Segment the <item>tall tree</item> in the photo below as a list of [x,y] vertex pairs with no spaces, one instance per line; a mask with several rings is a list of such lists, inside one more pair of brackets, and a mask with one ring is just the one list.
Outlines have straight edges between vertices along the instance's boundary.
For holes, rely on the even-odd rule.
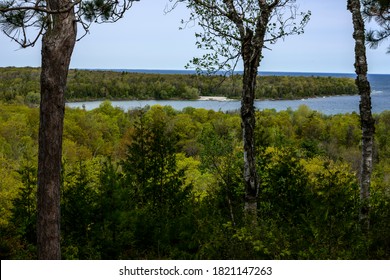
[[372,116],[371,107],[371,91],[370,84],[367,77],[368,66],[367,63],[365,41],[365,25],[362,13],[360,0],[348,0],[347,7],[352,14],[353,27],[354,27],[353,37],[355,41],[355,62],[356,82],[359,92],[361,98],[359,107],[360,109],[360,117],[362,132],[362,152],[360,178],[360,196],[362,205],[360,212],[360,218],[362,223],[363,229],[367,231],[369,228],[369,208],[370,190],[372,169],[373,153],[373,144],[375,129],[375,122]]
[[65,95],[68,71],[72,54],[77,38],[77,22],[87,33],[91,22],[113,22],[123,17],[124,12],[131,7],[134,0],[79,0],[75,1],[69,0],[1,0],[0,5],[0,24],[5,35],[11,38],[23,48],[33,46],[42,37],[41,77],[40,82],[41,90],[39,141],[38,166],[38,212],[37,225],[38,259],[61,259],[60,240],[60,186],[63,124],[65,105]]
[[[301,34],[310,17],[310,12],[298,14],[295,0],[210,0],[180,0],[173,3],[184,2],[191,11],[190,21],[197,21],[204,32],[196,34],[198,47],[210,51],[201,58],[195,58],[191,61],[200,69],[205,68],[211,71],[226,70],[233,71],[238,61],[242,59],[244,71],[243,76],[243,84],[241,100],[241,114],[244,150],[245,211],[250,222],[256,224],[259,183],[256,167],[255,142],[254,132],[255,124],[255,109],[254,105],[256,82],[258,71],[263,54],[263,50],[267,44],[275,44],[278,39],[295,34]],[[298,16],[302,18],[297,25],[296,21]]]

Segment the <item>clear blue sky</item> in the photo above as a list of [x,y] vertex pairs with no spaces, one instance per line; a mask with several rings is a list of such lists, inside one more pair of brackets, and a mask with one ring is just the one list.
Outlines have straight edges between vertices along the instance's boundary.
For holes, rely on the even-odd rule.
[[[188,18],[188,12],[183,5],[165,16],[164,11],[165,6],[169,4],[168,0],[143,0],[135,3],[133,7],[120,22],[112,24],[93,25],[89,34],[76,44],[70,68],[121,69],[184,69],[184,65],[193,57],[200,53],[195,46],[194,28],[179,30],[180,20]],[[351,15],[346,9],[346,0],[297,0],[301,11],[312,10],[312,17],[303,35],[289,37],[272,46],[272,51],[265,50],[260,70],[269,71],[354,73],[353,62],[354,62]],[[21,49],[4,35],[0,33],[0,67],[9,66],[40,66],[40,45],[27,49]],[[386,49],[390,42],[385,43],[376,50],[368,50],[369,73],[390,73],[390,55],[386,55]]]

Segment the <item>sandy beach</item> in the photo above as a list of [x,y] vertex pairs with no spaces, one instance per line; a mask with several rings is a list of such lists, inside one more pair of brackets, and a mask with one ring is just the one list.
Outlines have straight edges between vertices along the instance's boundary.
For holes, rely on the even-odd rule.
[[200,96],[198,100],[205,101],[229,101],[233,99],[226,98],[228,97],[218,96]]

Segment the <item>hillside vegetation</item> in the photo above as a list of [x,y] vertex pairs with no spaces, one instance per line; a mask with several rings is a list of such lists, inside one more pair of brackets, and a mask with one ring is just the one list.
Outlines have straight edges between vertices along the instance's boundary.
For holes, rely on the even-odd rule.
[[[359,171],[361,131],[358,114],[326,116],[302,106],[296,111],[282,111],[266,110],[257,112],[256,144],[261,185],[258,205],[259,224],[255,232],[248,232],[242,214],[243,205],[242,166],[242,140],[239,115],[192,108],[176,111],[170,107],[159,106],[126,112],[114,107],[108,102],[103,102],[99,108],[90,111],[67,108],[64,129],[61,215],[62,251],[63,259],[342,259],[390,259],[390,241],[388,235],[390,228],[390,111],[376,115],[376,137],[372,193],[371,234],[364,239],[359,226],[359,190],[357,176]],[[39,109],[17,104],[0,104],[0,259],[36,259],[36,228],[37,135],[39,120]]]

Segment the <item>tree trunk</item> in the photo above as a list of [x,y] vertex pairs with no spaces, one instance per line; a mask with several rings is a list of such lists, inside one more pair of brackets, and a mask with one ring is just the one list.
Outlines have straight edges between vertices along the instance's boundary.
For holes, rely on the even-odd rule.
[[259,49],[254,48],[252,41],[253,33],[249,30],[247,30],[247,35],[242,44],[242,55],[244,63],[243,88],[241,102],[241,115],[244,149],[244,173],[245,195],[245,202],[244,211],[247,218],[247,221],[253,225],[257,225],[257,202],[259,187],[259,181],[256,166],[255,143],[254,131],[255,129],[255,109],[254,105],[257,74],[261,55],[261,48]]
[[[37,233],[38,255],[39,259],[61,259],[60,240],[60,187],[62,146],[63,124],[65,104],[64,96],[71,56],[76,42],[76,25],[74,12],[72,8],[69,12],[58,14],[48,15],[49,20],[47,30],[42,39],[42,64],[40,85],[41,85],[40,120],[39,133],[38,176],[38,210]],[[48,8],[55,10],[62,9],[71,3],[67,0],[51,0],[47,1]]]
[[363,17],[362,19],[360,0],[348,0],[348,9],[352,13],[352,17],[354,29],[353,37],[355,40],[355,70],[357,75],[356,82],[361,97],[360,104],[360,116],[362,132],[362,154],[360,176],[360,197],[361,201],[360,218],[364,231],[369,231],[369,211],[370,187],[372,170],[373,150],[373,141],[375,130],[375,125],[371,110],[371,93],[370,84],[367,78],[367,71],[368,69],[366,56],[365,37],[365,30]]

